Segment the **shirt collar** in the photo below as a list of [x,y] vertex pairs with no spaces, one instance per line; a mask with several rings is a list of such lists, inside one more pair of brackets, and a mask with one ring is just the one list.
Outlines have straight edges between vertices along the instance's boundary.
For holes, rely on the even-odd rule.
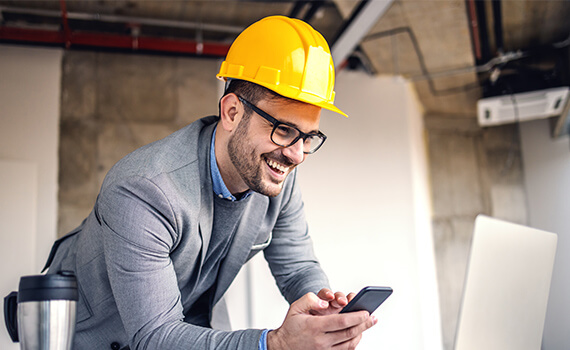
[[[212,183],[214,192],[219,198],[223,198],[232,201],[236,201],[237,199],[227,188],[222,178],[218,168],[215,153],[215,138],[217,127],[217,125],[213,133],[211,142],[210,155],[210,164]],[[251,194],[251,190],[245,193],[240,199],[241,200],[245,199]]]

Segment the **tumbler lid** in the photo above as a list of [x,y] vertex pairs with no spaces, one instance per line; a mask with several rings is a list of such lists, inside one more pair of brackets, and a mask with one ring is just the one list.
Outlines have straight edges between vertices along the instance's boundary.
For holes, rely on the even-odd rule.
[[77,281],[75,276],[72,272],[66,271],[55,274],[24,276],[20,278],[18,294],[18,303],[32,301],[61,300],[78,300]]

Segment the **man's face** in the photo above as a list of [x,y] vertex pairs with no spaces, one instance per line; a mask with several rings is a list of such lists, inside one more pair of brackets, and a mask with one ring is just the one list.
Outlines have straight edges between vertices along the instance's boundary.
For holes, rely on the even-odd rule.
[[[287,176],[295,167],[303,162],[306,156],[303,152],[302,139],[288,147],[281,147],[272,142],[270,136],[274,125],[251,110],[251,115],[247,118],[241,120],[228,142],[228,154],[235,168],[243,181],[251,190],[271,197],[276,196],[281,192],[283,184]],[[255,105],[280,121],[296,126],[300,130],[306,133],[318,131],[320,117],[320,108],[309,104],[284,100],[262,100]]]

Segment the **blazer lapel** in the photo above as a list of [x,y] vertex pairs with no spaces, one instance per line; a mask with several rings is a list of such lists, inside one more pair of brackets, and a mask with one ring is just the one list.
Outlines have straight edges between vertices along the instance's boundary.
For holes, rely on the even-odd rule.
[[198,218],[199,221],[198,226],[202,242],[202,252],[200,265],[202,265],[207,254],[211,237],[213,222],[213,192],[210,165],[210,151],[211,139],[216,123],[204,128],[200,134],[198,143],[199,151],[199,161],[201,184],[200,192],[201,200],[200,212]]

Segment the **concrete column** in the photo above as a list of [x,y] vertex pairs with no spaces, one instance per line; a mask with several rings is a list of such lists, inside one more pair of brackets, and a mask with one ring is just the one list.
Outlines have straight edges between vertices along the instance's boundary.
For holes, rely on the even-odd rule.
[[511,125],[482,129],[477,124],[475,118],[465,118],[437,115],[429,115],[425,117],[428,140],[433,208],[433,229],[442,319],[442,329],[445,349],[452,349],[456,330],[471,242],[474,220],[477,215],[481,213],[521,224],[527,224],[526,195],[524,189],[523,176],[517,125]]

